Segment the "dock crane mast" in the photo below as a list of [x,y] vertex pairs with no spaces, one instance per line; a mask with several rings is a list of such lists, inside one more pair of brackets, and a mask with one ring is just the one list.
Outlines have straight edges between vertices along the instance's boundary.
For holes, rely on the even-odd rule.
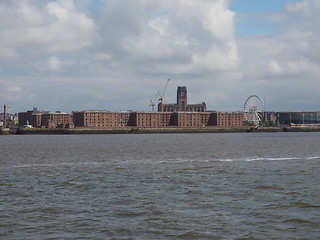
[[160,105],[160,109],[162,113],[163,111],[163,97],[165,93],[168,83],[170,80],[169,78],[166,83],[165,87],[161,95],[159,92],[160,99],[159,97]]
[[154,110],[155,102],[157,98],[160,93],[160,90],[158,90],[158,91],[153,99],[150,99],[150,103],[152,103],[148,106],[152,106],[152,112],[154,112]]

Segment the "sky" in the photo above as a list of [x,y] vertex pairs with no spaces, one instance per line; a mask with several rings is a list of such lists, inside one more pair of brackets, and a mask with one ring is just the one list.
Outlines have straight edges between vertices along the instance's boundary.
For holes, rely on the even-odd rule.
[[150,100],[154,98],[158,90],[163,91],[167,80],[170,79],[164,98],[164,103],[175,103],[177,86],[187,86],[188,94],[188,104],[206,102],[208,110],[227,111],[241,111],[247,98],[254,94],[258,95],[265,101],[265,111],[320,111],[320,105],[320,15],[320,0],[314,0],[156,0],[22,0],[0,0],[0,104],[9,106],[8,112],[15,113],[30,110],[34,107],[44,111],[64,111],[68,112],[85,110],[136,111],[151,111]]

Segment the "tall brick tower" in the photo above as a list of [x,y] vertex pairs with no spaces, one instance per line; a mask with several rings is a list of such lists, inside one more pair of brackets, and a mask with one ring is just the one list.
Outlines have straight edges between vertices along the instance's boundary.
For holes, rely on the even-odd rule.
[[177,103],[179,107],[179,111],[186,111],[187,103],[187,91],[186,86],[178,86],[177,93]]

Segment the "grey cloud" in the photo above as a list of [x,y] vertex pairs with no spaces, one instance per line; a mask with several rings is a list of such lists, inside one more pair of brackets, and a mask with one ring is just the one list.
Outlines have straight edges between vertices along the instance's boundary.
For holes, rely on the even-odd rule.
[[320,100],[318,77],[319,77],[319,21],[318,12],[320,8],[316,0],[306,0],[295,3],[288,3],[281,12],[262,15],[279,28],[277,34],[254,36],[234,36],[234,13],[228,9],[228,1],[220,0],[200,0],[154,1],[130,0],[126,1],[104,0],[99,13],[100,17],[93,17],[83,1],[28,1],[0,1],[0,69],[0,83],[4,86],[1,90],[0,101],[13,105],[12,110],[23,111],[39,104],[46,110],[59,110],[68,111],[86,109],[129,110],[149,110],[149,100],[158,90],[162,89],[167,78],[172,79],[168,87],[165,102],[175,101],[176,85],[187,85],[190,102],[206,101],[209,109],[232,111],[241,109],[246,97],[255,92],[265,98],[269,110],[317,110]]

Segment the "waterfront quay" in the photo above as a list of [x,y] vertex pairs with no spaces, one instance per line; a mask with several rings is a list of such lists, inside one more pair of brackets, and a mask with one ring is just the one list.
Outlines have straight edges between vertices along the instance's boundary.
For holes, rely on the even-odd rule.
[[[118,112],[103,110],[93,110],[73,111],[70,113],[58,111],[54,112],[48,111],[41,111],[36,108],[25,112],[18,113],[17,117],[7,121],[6,112],[6,105],[4,105],[3,129],[9,128],[13,129],[19,126],[19,132],[49,132],[48,129],[59,129],[54,132],[62,132],[62,129],[70,129],[63,131],[68,133],[77,132],[99,131],[106,132],[188,132],[198,131],[199,132],[241,132],[263,127],[268,127],[268,131],[281,131],[290,128],[306,131],[307,128],[313,130],[320,127],[320,112],[265,112],[263,100],[257,95],[249,96],[245,102],[243,111],[224,112],[212,110],[207,110],[206,103],[196,104],[188,104],[187,89],[184,85],[177,88],[177,103],[164,104],[161,96],[157,112],[154,111],[155,99],[152,102],[152,111],[122,111]],[[33,131],[22,130],[24,129],[38,129]],[[3,134],[7,133],[4,129]],[[282,127],[280,130],[276,127]]]
[[247,127],[243,127],[235,128],[221,128],[217,127],[195,128],[177,128],[173,127],[169,128],[132,128],[128,127],[124,128],[103,129],[93,128],[76,128],[72,129],[46,128],[22,128],[10,129],[10,133],[8,130],[5,134],[32,135],[54,135],[77,134],[179,134],[208,133],[248,133],[271,132],[320,132],[320,127],[262,127],[258,128],[252,127]]

